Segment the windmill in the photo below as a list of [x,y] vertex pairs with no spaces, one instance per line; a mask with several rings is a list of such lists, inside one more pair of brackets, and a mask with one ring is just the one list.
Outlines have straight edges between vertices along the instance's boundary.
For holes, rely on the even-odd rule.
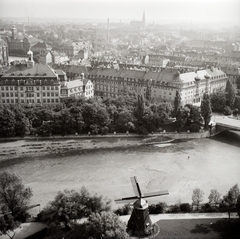
[[144,200],[144,198],[160,196],[165,195],[169,195],[168,190],[163,191],[159,191],[151,193],[142,194],[141,190],[136,177],[135,176],[130,178],[133,188],[135,195],[135,196],[124,198],[119,199],[115,200],[116,203],[129,202],[134,202],[132,207],[134,207],[127,226],[127,232],[132,236],[142,236],[151,235],[153,232],[153,225],[152,223],[149,215],[148,204],[146,200]]

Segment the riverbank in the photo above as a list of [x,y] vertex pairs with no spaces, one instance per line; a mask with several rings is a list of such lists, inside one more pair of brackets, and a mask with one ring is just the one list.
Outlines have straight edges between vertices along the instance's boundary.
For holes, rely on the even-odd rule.
[[153,134],[145,136],[134,134],[124,134],[92,135],[88,136],[84,135],[78,135],[56,136],[45,137],[31,136],[27,136],[23,138],[18,137],[8,138],[1,138],[0,141],[0,161],[17,157],[35,156],[39,156],[43,155],[52,154],[56,155],[78,150],[90,150],[114,148],[135,147],[143,145],[152,145],[156,144],[156,147],[166,146],[167,144],[171,143],[175,140],[184,140],[199,139],[209,137],[210,135],[208,131],[197,133],[165,133]]

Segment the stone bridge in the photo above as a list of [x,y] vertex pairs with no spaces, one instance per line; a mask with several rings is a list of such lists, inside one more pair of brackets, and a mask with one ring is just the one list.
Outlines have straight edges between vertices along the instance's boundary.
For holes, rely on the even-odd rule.
[[216,115],[212,117],[212,122],[215,122],[216,127],[216,131],[219,132],[223,131],[224,130],[235,130],[240,131],[240,118],[234,117],[222,116]]

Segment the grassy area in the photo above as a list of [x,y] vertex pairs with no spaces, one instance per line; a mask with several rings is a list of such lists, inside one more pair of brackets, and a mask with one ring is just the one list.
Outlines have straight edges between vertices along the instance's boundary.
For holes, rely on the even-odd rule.
[[158,234],[152,238],[159,239],[170,239],[174,238],[193,239],[191,238],[198,239],[207,239],[218,238],[225,239],[240,238],[240,219],[231,219],[230,221],[227,219],[184,219],[182,220],[161,220],[156,223],[160,230]]

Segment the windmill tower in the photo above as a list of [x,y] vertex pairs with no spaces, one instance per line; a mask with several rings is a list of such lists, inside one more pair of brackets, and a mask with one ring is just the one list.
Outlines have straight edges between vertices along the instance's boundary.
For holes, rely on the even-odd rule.
[[142,236],[151,235],[153,232],[153,225],[152,223],[149,215],[148,204],[146,200],[144,200],[144,198],[160,196],[169,194],[167,190],[163,191],[159,191],[151,193],[142,194],[141,190],[136,177],[134,176],[135,177],[131,177],[131,181],[135,195],[135,196],[119,199],[118,199],[114,201],[118,203],[127,202],[134,202],[132,207],[134,207],[127,226],[127,232],[132,236]]

